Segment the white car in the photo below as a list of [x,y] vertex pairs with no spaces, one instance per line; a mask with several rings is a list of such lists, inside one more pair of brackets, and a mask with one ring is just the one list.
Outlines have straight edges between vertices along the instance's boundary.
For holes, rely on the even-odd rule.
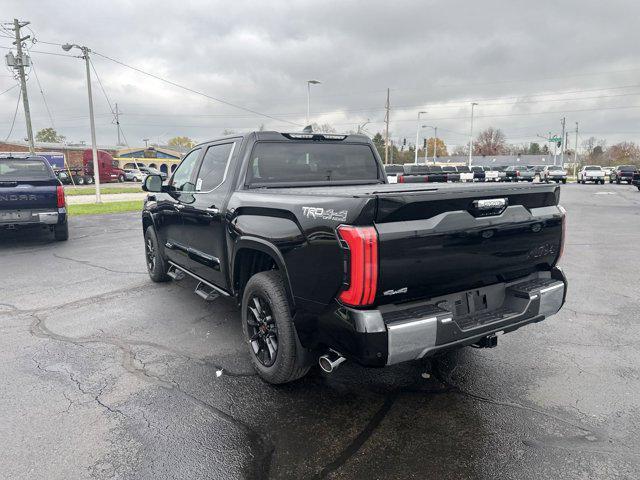
[[605,183],[605,173],[601,166],[588,165],[583,167],[579,172],[577,178],[577,182],[584,184],[587,182],[591,182],[603,184]]

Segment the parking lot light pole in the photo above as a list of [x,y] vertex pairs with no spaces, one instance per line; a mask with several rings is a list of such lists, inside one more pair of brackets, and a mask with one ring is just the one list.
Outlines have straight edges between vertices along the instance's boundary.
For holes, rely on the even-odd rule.
[[473,125],[474,111],[474,107],[479,104],[475,102],[471,102],[471,116],[470,129],[469,146],[468,165],[470,168],[472,161],[473,139]]
[[[418,156],[419,136],[420,129],[421,127],[420,122],[420,118],[421,114],[425,114],[428,112],[424,111],[419,111],[417,115],[417,121],[416,140],[414,156],[414,164],[418,164]],[[425,160],[426,162],[427,155],[426,148],[425,151]]]
[[92,149],[92,154],[94,178],[96,191],[96,203],[101,203],[100,182],[100,175],[96,142],[94,111],[92,95],[90,68],[89,48],[85,46],[81,46],[74,44],[65,44],[61,46],[63,50],[68,52],[73,48],[77,48],[81,50],[82,54],[81,58],[85,59],[87,85],[89,105],[90,122]]
[[306,125],[310,125],[310,88],[312,84],[315,85],[320,84],[321,82],[317,80],[307,80],[307,102],[306,121]]

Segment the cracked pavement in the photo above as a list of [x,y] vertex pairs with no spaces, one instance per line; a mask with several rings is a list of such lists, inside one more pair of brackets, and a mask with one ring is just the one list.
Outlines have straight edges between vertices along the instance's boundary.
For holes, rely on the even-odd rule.
[[[561,202],[568,211],[568,236],[563,264],[570,282],[567,304],[556,317],[501,337],[497,349],[456,351],[428,364],[411,363],[380,370],[366,370],[348,362],[329,377],[315,370],[297,383],[276,387],[265,384],[254,374],[241,339],[241,328],[234,302],[224,298],[208,304],[192,293],[195,284],[190,280],[155,285],[146,277],[140,221],[137,213],[71,218],[69,242],[57,243],[45,235],[0,232],[0,271],[3,275],[0,312],[0,479],[144,479],[148,478],[277,479],[299,478],[362,479],[437,478],[441,479],[640,478],[640,330],[638,290],[640,265],[640,192],[628,186],[563,185]],[[595,195],[608,190],[614,195]]]

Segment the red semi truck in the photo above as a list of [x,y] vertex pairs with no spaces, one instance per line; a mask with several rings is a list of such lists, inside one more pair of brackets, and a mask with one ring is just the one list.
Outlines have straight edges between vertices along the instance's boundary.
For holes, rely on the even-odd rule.
[[[110,154],[104,151],[99,150],[97,151],[98,159],[98,167],[101,183],[118,182],[125,182],[125,172],[119,167],[118,162],[114,160]],[[93,154],[91,149],[86,149],[83,154],[83,163],[85,176],[94,177]]]

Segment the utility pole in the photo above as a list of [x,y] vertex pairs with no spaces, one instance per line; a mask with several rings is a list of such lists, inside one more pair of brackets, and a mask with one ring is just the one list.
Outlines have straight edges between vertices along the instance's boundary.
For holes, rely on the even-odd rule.
[[[420,118],[421,114],[425,114],[428,112],[424,111],[419,111],[417,115],[417,119],[416,138],[416,146],[414,154],[414,164],[418,165],[418,155],[419,135],[421,126],[420,123]],[[426,164],[427,153],[425,150],[425,162]]]
[[13,24],[14,25],[13,29],[15,33],[15,41],[13,42],[17,48],[17,56],[15,68],[18,70],[21,86],[21,90],[23,102],[26,124],[30,155],[35,155],[35,150],[32,126],[31,121],[29,103],[27,92],[26,78],[24,68],[24,60],[29,57],[23,56],[22,46],[22,42],[28,39],[30,36],[21,37],[20,29],[30,24],[30,22],[21,22],[17,19],[14,19]]
[[574,162],[573,175],[575,178],[576,174],[576,170],[578,162],[578,142],[579,130],[579,126],[578,122],[575,122],[576,126],[575,133],[575,141]]
[[388,87],[387,92],[387,96],[385,108],[386,112],[384,122],[385,120],[385,164],[388,164],[389,154],[389,132],[390,110],[390,90]]
[[94,111],[92,95],[92,88],[91,84],[89,48],[85,46],[81,46],[74,44],[67,44],[62,45],[62,49],[67,52],[73,48],[77,48],[81,50],[82,54],[81,58],[85,59],[88,97],[89,103],[90,125],[91,135],[93,168],[96,191],[96,203],[101,203],[100,182],[100,174],[96,141],[95,123],[94,116]]
[[473,142],[473,125],[474,107],[479,104],[475,102],[471,102],[471,115],[470,130],[469,145],[468,166],[470,167],[472,162]]
[[115,103],[115,110],[114,112],[116,125],[117,127],[117,145],[120,146],[121,144],[121,132],[120,128],[119,115],[118,105],[119,104]]
[[565,140],[565,127],[566,119],[564,116],[561,120],[562,129],[561,138],[561,143],[560,162],[560,166],[564,167],[564,162]]

